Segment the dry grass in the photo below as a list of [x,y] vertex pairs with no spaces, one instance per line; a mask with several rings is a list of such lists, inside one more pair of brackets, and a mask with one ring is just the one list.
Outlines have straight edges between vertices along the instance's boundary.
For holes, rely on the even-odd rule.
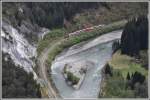
[[129,64],[130,65],[133,58],[129,56],[125,55],[122,55],[120,50],[119,50],[111,57],[113,58],[109,61],[109,65],[114,68],[116,69],[129,68]]
[[144,68],[143,68],[141,63],[138,63],[134,62],[135,58],[125,55],[122,55],[120,50],[119,50],[113,55],[112,59],[108,62],[111,67],[115,70],[120,70],[121,73],[124,79],[126,79],[128,72],[130,75],[130,76],[136,72],[136,71],[141,73],[142,74],[147,77],[148,75],[148,71]]

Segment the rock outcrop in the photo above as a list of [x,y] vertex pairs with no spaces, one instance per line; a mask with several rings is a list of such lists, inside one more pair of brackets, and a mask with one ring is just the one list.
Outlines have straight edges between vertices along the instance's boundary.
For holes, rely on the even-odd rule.
[[87,72],[89,68],[89,64],[91,64],[91,62],[85,61],[84,62],[80,61],[82,62],[69,63],[65,64],[64,68],[63,69],[63,74],[66,81],[68,85],[69,85],[75,89],[79,89],[81,86],[83,82]]
[[[50,31],[47,28],[41,27],[35,23],[33,23],[30,18],[25,16],[31,15],[26,13],[28,9],[22,5],[19,5],[19,3],[15,4],[6,3],[2,6],[6,5],[5,6],[3,10],[2,25],[1,37],[2,43],[2,50],[4,53],[8,53],[16,65],[20,65],[26,72],[32,72],[34,76],[34,79],[37,79],[37,76],[35,71],[33,70],[35,66],[35,62],[37,54],[36,49],[38,40],[42,38],[44,38],[42,37]],[[8,7],[9,6],[11,7]]]

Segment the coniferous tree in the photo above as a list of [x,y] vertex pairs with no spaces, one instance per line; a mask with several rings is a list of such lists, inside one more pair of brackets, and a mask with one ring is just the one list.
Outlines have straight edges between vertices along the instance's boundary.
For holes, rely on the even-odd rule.
[[130,80],[130,76],[129,71],[127,75],[127,80]]
[[[41,96],[40,87],[33,78],[33,74],[32,73],[28,73],[24,71],[25,70],[20,67],[21,66],[16,66],[12,60],[8,55],[9,54],[3,54],[2,63],[3,61],[2,65],[3,69],[2,70],[2,97],[5,98],[40,98]],[[4,59],[8,58],[7,59],[7,60]]]
[[121,37],[121,48],[122,54],[127,54],[131,56],[134,56],[139,55],[139,51],[143,49],[148,49],[148,21],[147,17],[143,16],[141,16],[137,18],[133,18],[132,20],[129,20],[127,24],[126,24]]

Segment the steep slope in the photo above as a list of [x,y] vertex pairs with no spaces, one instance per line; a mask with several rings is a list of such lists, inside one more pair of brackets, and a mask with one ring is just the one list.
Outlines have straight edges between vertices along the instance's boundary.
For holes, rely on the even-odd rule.
[[3,53],[2,63],[3,67],[2,74],[3,74],[2,85],[3,85],[2,90],[3,90],[2,97],[5,98],[32,98],[30,97],[35,98],[39,98],[41,97],[40,88],[39,90],[40,86],[35,82],[37,81],[33,79],[33,75],[32,73],[28,73],[23,69],[18,66],[16,66],[10,57],[9,54]]
[[[57,3],[53,2],[55,3],[3,3],[3,8],[2,13],[3,11],[3,16],[2,21],[3,19],[2,28],[2,48],[3,52],[8,53],[16,64],[22,66],[27,72],[31,72],[34,74],[34,78],[37,79],[37,76],[35,71],[34,70],[35,62],[37,59],[37,55],[36,51],[37,43],[41,38],[51,30],[48,29],[59,28],[65,28],[68,32],[76,30],[81,29],[89,26],[83,25],[88,23],[92,25],[97,24],[110,23],[117,20],[123,19],[130,16],[129,15],[135,14],[133,12],[138,11],[139,12],[143,12],[143,6],[141,5],[147,5],[144,3],[140,4],[136,2],[134,7],[130,7],[133,5],[128,6],[128,2],[125,6],[121,5],[118,7],[124,8],[115,12],[116,8],[110,9],[111,5],[115,6],[119,4],[96,3]],[[120,17],[119,13],[122,9],[124,12],[128,12],[128,11],[132,10],[132,12],[124,14]],[[106,16],[107,14],[106,20],[105,18],[104,21],[97,20],[99,19],[103,20],[103,17],[100,17],[100,15]],[[110,14],[106,13],[107,11],[111,12],[112,17],[110,18],[109,19]],[[123,9],[126,8],[128,7],[132,9],[127,10]],[[86,12],[91,16],[86,17]],[[48,70],[42,70],[43,72],[42,73],[46,72]],[[98,14],[99,17],[95,17],[96,15],[94,14]],[[46,81],[48,80],[45,77]],[[144,12],[146,11],[145,9]],[[48,76],[43,76],[46,77]]]
[[49,30],[45,28],[43,28],[39,26],[34,23],[31,23],[30,19],[23,19],[20,24],[19,21],[21,20],[17,17],[14,17],[15,13],[17,13],[21,15],[23,17],[25,17],[24,13],[24,9],[21,8],[21,6],[16,6],[12,3],[7,3],[2,6],[4,6],[8,7],[11,5],[14,6],[6,9],[4,7],[3,11],[2,28],[2,32],[1,36],[2,40],[2,50],[4,53],[8,53],[16,65],[20,65],[24,70],[28,72],[32,72],[34,76],[34,79],[37,79],[37,76],[35,71],[33,70],[35,66],[35,62],[37,54],[36,49],[37,43],[39,39],[43,38],[43,34],[44,35],[49,32]]
[[24,69],[28,72],[33,72],[35,80],[37,77],[37,76],[33,70],[32,66],[34,66],[35,65],[31,58],[35,58],[36,56],[36,49],[33,45],[29,44],[29,42],[19,33],[17,32],[19,31],[10,25],[4,22],[3,21],[2,31],[2,35],[1,33],[2,39],[2,51],[9,54],[15,63],[16,64],[17,64],[24,67]]

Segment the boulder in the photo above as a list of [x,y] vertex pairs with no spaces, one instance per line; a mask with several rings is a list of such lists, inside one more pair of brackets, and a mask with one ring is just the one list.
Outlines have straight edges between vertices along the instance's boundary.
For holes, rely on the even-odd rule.
[[85,77],[88,67],[85,62],[80,62],[76,63],[68,63],[64,65],[63,71],[63,75],[66,81],[66,83],[75,89],[79,89],[82,84],[83,81]]

